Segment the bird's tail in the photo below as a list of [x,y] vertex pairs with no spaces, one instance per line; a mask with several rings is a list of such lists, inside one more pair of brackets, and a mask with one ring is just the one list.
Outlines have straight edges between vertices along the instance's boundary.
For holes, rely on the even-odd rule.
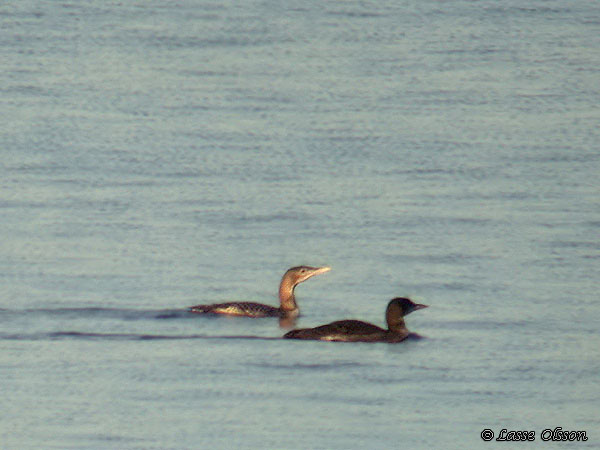
[[290,339],[307,339],[306,333],[306,329],[295,329],[286,333],[283,337],[283,338]]
[[206,313],[211,311],[211,305],[196,305],[188,308],[189,311],[195,313]]

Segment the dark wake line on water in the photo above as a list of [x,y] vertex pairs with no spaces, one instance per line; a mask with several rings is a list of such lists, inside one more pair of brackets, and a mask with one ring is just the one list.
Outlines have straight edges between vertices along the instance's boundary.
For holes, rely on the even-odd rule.
[[38,315],[74,317],[97,317],[116,318],[126,320],[168,319],[187,318],[191,318],[198,315],[190,312],[187,308],[175,309],[151,310],[128,309],[122,308],[90,307],[84,307],[82,308],[46,308],[32,309],[14,310],[0,309],[0,314],[5,315]]
[[0,334],[0,340],[21,340],[25,341],[38,340],[57,340],[70,339],[93,340],[140,340],[144,341],[155,340],[238,340],[281,340],[281,337],[270,337],[252,336],[236,335],[212,336],[196,334],[188,335],[162,335],[129,333],[101,333],[68,331],[59,331],[57,332],[50,332],[26,334]]
[[[38,315],[61,319],[81,318],[86,319],[116,319],[128,321],[138,320],[189,319],[198,320],[198,314],[185,309],[144,310],[100,307],[85,307],[81,308],[48,308],[13,310],[0,308],[0,323],[5,321],[9,323],[16,318],[29,317]],[[65,330],[63,331],[44,331],[29,333],[0,333],[0,340],[21,341],[64,340],[101,340],[132,341],[171,340],[262,340],[266,341],[277,340],[283,340],[283,336],[270,337],[246,335],[214,335],[192,334],[174,334],[122,333],[83,332],[79,331]],[[424,338],[416,333],[411,333],[406,340],[416,340]],[[209,315],[204,319],[218,319],[219,315],[213,316]]]
[[[101,341],[105,340],[118,341],[186,340],[260,340],[267,341],[284,340],[292,342],[297,342],[299,341],[285,339],[282,337],[275,337],[244,335],[204,335],[200,334],[178,335],[168,335],[140,333],[102,333],[70,331],[57,331],[55,332],[24,333],[0,334],[0,341],[6,340],[11,341],[29,341],[52,340],[88,340]],[[423,339],[424,337],[415,333],[411,333],[405,341]],[[349,344],[352,342],[340,342],[343,344]],[[319,342],[317,339],[310,342]]]

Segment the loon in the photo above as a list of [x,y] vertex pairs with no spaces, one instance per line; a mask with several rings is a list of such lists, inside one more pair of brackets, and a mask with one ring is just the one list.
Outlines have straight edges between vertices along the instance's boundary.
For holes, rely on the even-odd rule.
[[295,287],[300,283],[314,276],[330,271],[330,267],[325,266],[321,267],[298,266],[290,268],[286,271],[281,280],[279,290],[280,307],[251,302],[232,302],[204,305],[198,305],[190,307],[189,310],[194,313],[206,313],[253,317],[278,317],[282,319],[293,319],[299,315],[299,309],[295,299],[294,292]]
[[343,320],[334,322],[313,328],[297,329],[288,332],[282,337],[290,339],[299,339],[333,341],[358,342],[386,342],[390,343],[399,342],[407,338],[410,334],[405,325],[403,317],[414,311],[428,307],[428,305],[416,304],[409,299],[399,297],[391,300],[388,305],[386,312],[387,330],[366,322],[355,320]]

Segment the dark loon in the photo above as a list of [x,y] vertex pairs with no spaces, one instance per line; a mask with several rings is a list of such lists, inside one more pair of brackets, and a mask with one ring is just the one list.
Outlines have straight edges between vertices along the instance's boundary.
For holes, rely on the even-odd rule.
[[333,341],[360,342],[399,342],[408,337],[410,333],[405,325],[403,317],[415,310],[426,308],[429,305],[416,304],[407,298],[394,298],[389,302],[386,312],[387,330],[366,322],[355,320],[343,320],[313,328],[299,329],[292,330],[284,335],[284,338],[293,339],[303,339]]
[[263,304],[250,302],[233,302],[205,305],[198,305],[190,307],[190,311],[196,313],[203,313],[222,314],[238,316],[294,318],[299,315],[299,309],[295,299],[294,292],[295,287],[300,283],[314,276],[330,271],[330,267],[319,267],[299,266],[288,269],[281,279],[279,290],[280,307],[275,307]]

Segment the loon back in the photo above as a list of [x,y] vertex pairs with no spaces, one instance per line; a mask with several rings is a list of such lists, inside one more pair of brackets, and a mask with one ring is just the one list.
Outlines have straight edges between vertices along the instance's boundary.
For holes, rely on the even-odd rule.
[[313,328],[294,330],[289,333],[298,332],[298,336],[308,336],[321,337],[329,335],[346,334],[353,334],[357,335],[368,334],[373,334],[385,332],[386,330],[368,323],[356,320],[341,320]]
[[207,305],[197,305],[190,308],[190,312],[198,313],[221,314],[238,316],[259,317],[279,317],[281,314],[281,309],[268,305],[250,302],[229,302],[227,303],[223,303]]
[[407,329],[406,334],[398,332],[391,332],[369,323],[356,320],[341,320],[317,327],[311,328],[293,330],[285,334],[283,338],[292,339],[300,339],[330,341],[361,342],[398,342],[403,339],[409,334]]

